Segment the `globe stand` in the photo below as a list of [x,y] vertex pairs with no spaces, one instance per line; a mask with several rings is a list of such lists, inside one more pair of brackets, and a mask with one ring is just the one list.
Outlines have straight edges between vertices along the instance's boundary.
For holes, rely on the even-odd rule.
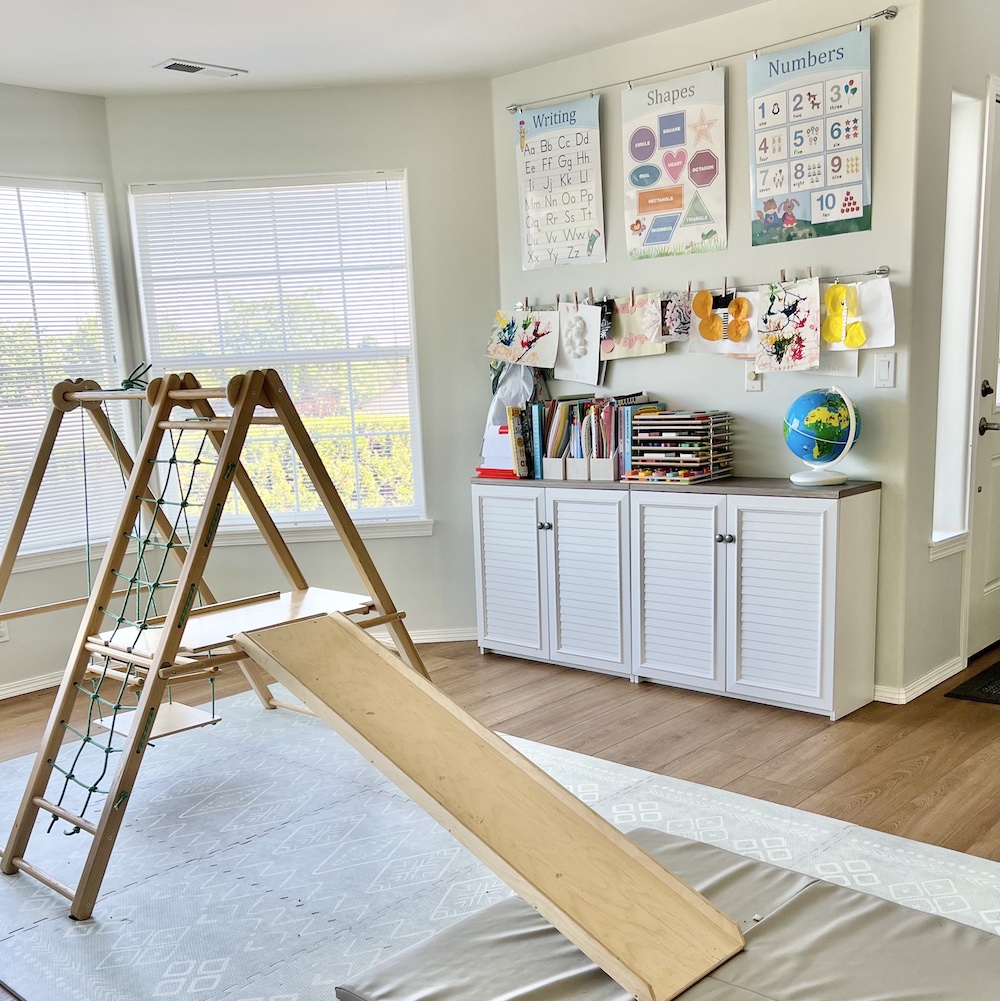
[[849,418],[848,434],[844,449],[833,461],[819,465],[806,462],[807,469],[798,471],[790,475],[791,482],[800,486],[822,486],[843,484],[849,479],[848,474],[833,469],[847,456],[854,444],[857,425],[856,410],[850,398],[837,387],[832,385],[831,391],[838,393],[847,407]]

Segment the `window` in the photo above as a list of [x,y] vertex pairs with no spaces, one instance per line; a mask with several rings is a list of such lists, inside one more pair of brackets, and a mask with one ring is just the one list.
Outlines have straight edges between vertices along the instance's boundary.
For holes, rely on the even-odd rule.
[[[153,364],[152,375],[165,371],[193,371],[205,385],[218,385],[248,368],[278,369],[355,521],[422,518],[423,512],[412,324],[405,180],[401,171],[362,177],[189,185],[136,185],[131,188],[132,222],[147,359]],[[306,524],[325,515],[284,434],[256,425],[248,438],[243,461],[278,522]],[[237,516],[248,517],[235,498],[231,504]]]
[[[0,178],[0,348],[4,373],[0,385],[0,538],[6,539],[51,405],[52,386],[66,378],[91,378],[110,388],[120,383],[116,353],[118,337],[104,197],[99,184],[77,184]],[[106,540],[121,503],[122,481],[117,466],[80,408],[65,418],[20,550],[22,554],[82,545],[86,540]],[[120,433],[125,433],[113,412]]]

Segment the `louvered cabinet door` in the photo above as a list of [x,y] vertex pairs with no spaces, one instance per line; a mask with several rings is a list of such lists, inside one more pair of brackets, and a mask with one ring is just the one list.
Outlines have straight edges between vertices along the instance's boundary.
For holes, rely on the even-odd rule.
[[725,691],[725,670],[726,548],[724,541],[715,541],[725,533],[726,497],[707,494],[668,494],[637,491],[631,498],[633,609],[633,656],[635,676],[705,691]]
[[631,674],[629,647],[628,492],[624,490],[605,490],[585,488],[546,488],[546,523],[553,527],[544,532],[548,549],[551,599],[550,628],[550,658],[558,663],[621,675]]
[[834,625],[836,618],[837,502],[833,500],[734,496],[728,498],[728,531],[735,539],[728,547],[728,593],[729,634],[727,638],[727,687],[730,692],[776,704],[832,712],[833,690]]
[[473,486],[477,596],[477,625],[479,646],[485,650],[493,650],[539,659],[548,659],[547,603],[545,593],[544,530],[539,527],[543,521],[545,492],[543,488]]

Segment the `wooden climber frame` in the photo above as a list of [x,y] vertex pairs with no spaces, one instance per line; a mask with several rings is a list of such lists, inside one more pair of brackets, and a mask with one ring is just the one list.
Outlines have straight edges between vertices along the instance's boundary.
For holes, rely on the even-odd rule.
[[[254,370],[233,378],[226,387],[202,387],[192,374],[173,374],[153,381],[145,391],[103,389],[93,381],[65,381],[54,388],[53,403],[0,564],[0,598],[5,590],[64,415],[82,406],[127,477],[124,500],[89,596],[2,613],[1,620],[87,604],[61,684],[0,866],[5,874],[24,872],[71,900],[70,916],[81,920],[91,916],[146,749],[152,738],[217,721],[210,713],[162,723],[172,706],[164,703],[170,685],[213,677],[225,666],[238,665],[265,707],[311,711],[272,697],[265,673],[231,638],[244,629],[338,613],[353,616],[362,629],[385,625],[403,662],[424,679],[429,678],[418,652],[371,559],[277,371]],[[282,426],[368,593],[355,594],[310,587],[243,464],[240,456],[250,427],[256,423]],[[202,577],[231,488],[236,487],[291,589],[218,603]],[[218,457],[195,523],[185,544],[163,509],[167,501],[150,493],[165,434],[192,430],[204,432]],[[80,749],[94,743],[89,730],[82,734],[69,724],[79,697],[113,710],[107,730],[124,738],[123,746],[102,748],[106,768],[112,752],[120,756],[107,788],[89,787],[55,763],[68,731],[81,739]],[[39,813],[48,814],[93,837],[77,887],[69,887],[29,862],[25,855]],[[151,410],[134,460],[101,408],[110,400],[146,400]],[[131,577],[121,574],[130,548],[156,545],[179,562],[176,581],[144,580],[139,569]],[[106,797],[98,819],[91,820],[45,797],[54,771],[88,789],[85,807],[96,793]],[[116,598],[168,586],[173,592],[165,614],[131,620],[109,611]],[[211,402],[228,400],[232,416],[218,416]],[[120,697],[127,691],[135,694],[136,706],[126,713]],[[103,694],[107,685],[118,690],[114,702]],[[191,417],[174,417],[177,407],[193,411]],[[118,579],[129,580],[124,592],[116,587]],[[115,628],[101,630],[110,617]]]

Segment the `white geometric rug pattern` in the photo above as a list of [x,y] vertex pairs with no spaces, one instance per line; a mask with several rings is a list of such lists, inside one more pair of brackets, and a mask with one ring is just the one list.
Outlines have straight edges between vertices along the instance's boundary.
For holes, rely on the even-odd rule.
[[[146,756],[92,921],[72,922],[66,901],[25,876],[0,877],[0,978],[30,1001],[132,1001],[136,999],[205,998],[214,1001],[312,1001],[332,998],[334,987],[354,974],[510,893],[505,886],[319,720],[294,713],[264,710],[250,693],[221,701],[222,724],[162,739]],[[586,803],[625,832],[642,825],[699,840],[1000,933],[1000,865],[786,808],[511,737],[512,743]],[[89,836],[66,837],[58,830],[32,837],[28,859],[72,883],[67,858],[88,849]],[[0,765],[0,837],[6,837],[32,762],[28,758]]]

